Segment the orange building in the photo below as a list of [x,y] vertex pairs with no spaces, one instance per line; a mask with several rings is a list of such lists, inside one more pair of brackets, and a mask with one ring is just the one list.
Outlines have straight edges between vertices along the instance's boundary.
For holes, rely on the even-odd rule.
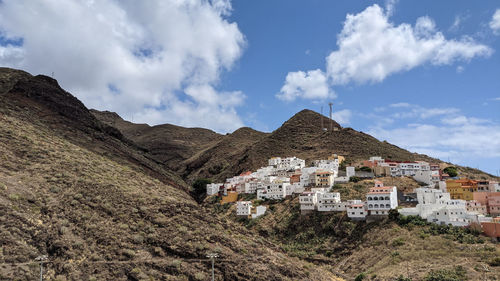
[[496,215],[500,214],[500,192],[473,192],[473,200],[474,200],[481,204],[481,205],[486,207],[487,214]]
[[301,174],[294,174],[290,176],[290,184],[292,184],[300,182],[300,178]]
[[497,239],[500,238],[500,218],[496,218],[491,222],[481,222],[481,226],[483,231],[486,236],[497,238]]
[[458,180],[446,180],[446,186],[447,190],[450,194],[451,199],[473,200],[473,193],[478,191],[478,186],[477,181],[466,179],[460,179]]

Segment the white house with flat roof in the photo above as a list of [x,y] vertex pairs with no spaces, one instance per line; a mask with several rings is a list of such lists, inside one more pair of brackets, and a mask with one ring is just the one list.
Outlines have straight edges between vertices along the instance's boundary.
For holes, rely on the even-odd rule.
[[254,219],[259,217],[265,214],[265,213],[267,209],[265,206],[255,206],[257,207],[252,207],[251,212],[251,218]]
[[375,181],[375,187],[370,188],[370,191],[367,193],[366,198],[367,209],[370,215],[388,215],[389,210],[397,208],[398,204],[397,197],[397,190],[396,186],[384,187],[381,181]]
[[237,216],[245,216],[247,217],[251,215],[252,203],[251,201],[237,201],[236,206],[236,212]]
[[367,215],[368,215],[368,211],[366,209],[366,205],[365,203],[360,201],[361,200],[353,200],[347,204],[346,208],[347,216],[350,218],[354,220],[365,220]]
[[331,211],[337,211],[337,204],[340,203],[341,199],[340,197],[340,193],[336,192],[326,192],[324,193],[319,193],[317,194],[317,198],[318,202],[317,203],[317,207],[318,211],[328,212]]
[[315,210],[317,202],[317,193],[315,192],[304,192],[299,195],[299,199],[300,209],[302,213],[305,213],[310,212]]
[[225,185],[222,183],[210,183],[212,184],[207,184],[206,188],[207,190],[207,195],[209,196],[218,194],[221,189]]

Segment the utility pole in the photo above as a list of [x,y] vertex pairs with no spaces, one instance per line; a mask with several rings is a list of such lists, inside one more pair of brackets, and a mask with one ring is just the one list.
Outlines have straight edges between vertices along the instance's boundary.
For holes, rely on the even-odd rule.
[[321,106],[321,131],[325,130],[324,129],[323,116],[323,106]]
[[332,111],[332,107],[333,103],[331,101],[329,104],[330,112],[330,116],[329,114],[330,120],[330,131],[333,131],[333,124]]
[[47,255],[43,255],[42,256],[38,256],[36,259],[35,257],[35,261],[38,261],[40,265],[40,281],[43,281],[43,263],[47,262],[48,257]]
[[215,258],[216,258],[220,256],[216,253],[208,253],[206,256],[206,257],[211,259],[212,265],[212,281],[214,281],[215,280],[214,275],[214,264]]

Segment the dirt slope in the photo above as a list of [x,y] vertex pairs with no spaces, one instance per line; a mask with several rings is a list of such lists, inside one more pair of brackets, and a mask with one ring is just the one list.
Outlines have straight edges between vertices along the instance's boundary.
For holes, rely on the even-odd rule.
[[221,256],[216,265],[217,280],[311,280],[331,280],[335,276],[325,269],[286,255],[281,249],[265,239],[199,205],[189,196],[186,184],[176,175],[148,158],[147,154],[121,135],[119,131],[100,122],[75,98],[60,88],[55,80],[44,76],[32,76],[27,73],[8,69],[0,69],[0,280],[35,280],[39,268],[32,262],[37,255],[47,254],[50,261],[46,275],[47,280],[206,280],[209,275],[209,263],[204,256],[208,252],[218,252]]

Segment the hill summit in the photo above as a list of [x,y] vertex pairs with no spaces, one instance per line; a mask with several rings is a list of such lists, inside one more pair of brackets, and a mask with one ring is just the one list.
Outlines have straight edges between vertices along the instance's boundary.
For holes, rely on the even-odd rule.
[[[209,130],[197,128],[186,128],[170,125],[162,125],[144,128],[144,125],[125,122],[114,113],[112,118],[104,118],[104,112],[92,111],[96,117],[105,123],[118,129],[128,138],[151,152],[156,160],[174,170],[185,179],[191,182],[198,178],[210,178],[216,180],[222,180],[248,170],[254,170],[267,164],[267,159],[274,156],[296,156],[309,161],[316,159],[325,159],[333,153],[345,156],[351,162],[362,160],[375,155],[390,159],[403,161],[414,160],[423,160],[433,162],[441,161],[421,154],[412,153],[387,142],[382,142],[369,135],[350,128],[344,128],[335,121],[311,110],[304,109],[293,116],[274,131],[270,133],[264,133],[248,128],[242,128],[235,131],[231,134],[221,135]],[[179,141],[176,136],[186,136],[186,141]],[[325,129],[321,128],[322,121]]]

